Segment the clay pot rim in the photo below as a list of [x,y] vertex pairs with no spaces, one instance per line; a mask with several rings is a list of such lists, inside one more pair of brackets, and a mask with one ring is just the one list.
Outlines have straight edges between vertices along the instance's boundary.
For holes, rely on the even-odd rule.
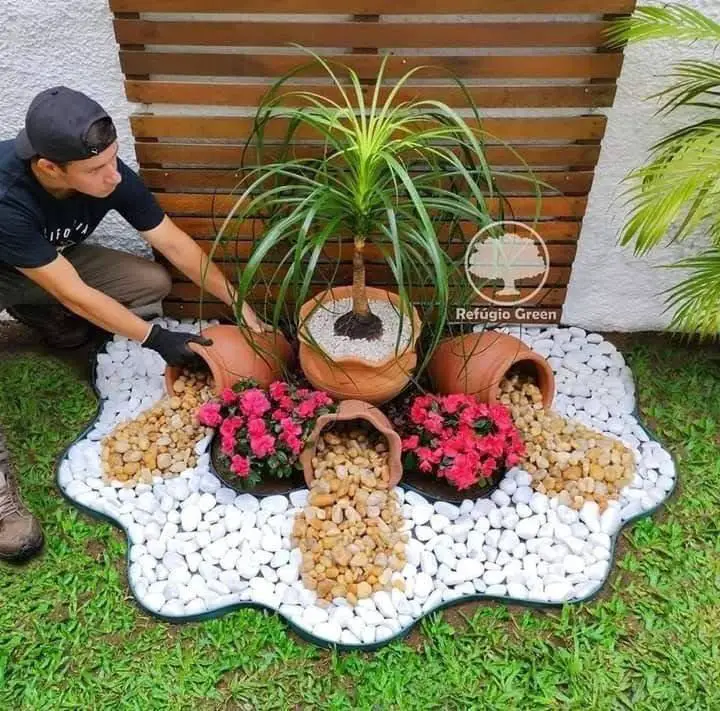
[[403,471],[402,464],[402,442],[399,434],[395,429],[387,416],[376,406],[366,401],[355,399],[349,399],[339,402],[335,412],[326,413],[318,417],[311,433],[299,457],[308,489],[310,489],[315,476],[311,461],[313,453],[316,452],[317,441],[325,426],[335,421],[345,422],[355,419],[363,419],[371,423],[376,430],[386,438],[388,445],[388,452],[395,451],[395,457],[388,457],[388,465],[390,469],[389,490],[398,485],[402,478]]
[[[298,338],[301,344],[310,348],[316,353],[320,350],[333,364],[346,365],[370,366],[377,371],[393,363],[409,352],[413,352],[422,329],[422,322],[415,306],[411,304],[414,329],[406,348],[398,352],[394,351],[384,359],[377,361],[368,360],[357,356],[346,356],[334,358],[321,349],[316,348],[307,338],[304,332],[306,327],[302,325],[298,327]],[[322,304],[329,300],[336,301],[342,298],[347,298],[348,292],[352,290],[351,285],[333,287],[316,295],[302,305],[300,315],[303,321],[316,303]],[[366,287],[369,299],[374,295],[391,295],[388,299],[399,306],[395,299],[399,299],[399,295],[391,291],[374,287]],[[382,300],[380,297],[374,300]]]
[[[187,347],[197,354],[207,366],[213,378],[215,395],[219,395],[222,388],[223,374],[226,370],[221,362],[207,356],[210,348],[197,343],[190,342]],[[182,370],[182,367],[166,365],[164,372],[165,389],[167,394],[172,397],[175,393],[171,388]],[[250,338],[245,340],[255,341],[252,337],[253,331],[247,327],[241,327],[235,323],[227,324],[214,324],[202,329],[200,336],[209,333],[211,338],[214,329],[223,328],[233,328],[242,333],[251,334]],[[255,334],[270,339],[276,335],[275,342],[278,337],[286,341],[290,347],[291,359],[295,357],[289,342],[281,330],[279,329],[269,333]],[[271,354],[263,353],[262,357],[271,358]]]
[[[552,369],[546,359],[514,335],[505,333],[494,328],[490,328],[482,331],[460,334],[442,339],[436,347],[436,351],[443,345],[450,347],[453,355],[463,357],[463,349],[458,353],[456,349],[452,347],[453,343],[460,344],[466,339],[474,336],[480,339],[485,336],[493,335],[500,340],[510,339],[516,341],[519,345],[516,358],[511,367],[523,362],[530,362],[547,365],[552,375]],[[547,408],[552,407],[555,393],[554,375],[550,380],[548,390],[541,388],[543,399],[543,406]],[[499,387],[499,382],[488,387],[489,399],[498,403]],[[482,348],[478,351],[471,348],[464,353],[482,353]],[[544,373],[542,368],[538,368],[540,379],[544,379]]]

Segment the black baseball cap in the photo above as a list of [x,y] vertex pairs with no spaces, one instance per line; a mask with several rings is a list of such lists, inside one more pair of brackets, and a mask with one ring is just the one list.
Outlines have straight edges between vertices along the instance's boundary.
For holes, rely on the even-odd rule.
[[17,155],[21,158],[28,159],[39,156],[58,163],[62,163],[90,158],[108,147],[89,146],[86,141],[88,130],[98,120],[110,117],[98,103],[83,93],[64,86],[58,86],[41,91],[32,101],[26,114],[25,127],[18,134],[15,145]]

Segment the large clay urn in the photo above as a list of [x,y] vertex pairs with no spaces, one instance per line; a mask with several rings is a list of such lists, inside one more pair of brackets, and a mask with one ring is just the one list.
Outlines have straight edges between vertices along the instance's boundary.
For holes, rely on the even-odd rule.
[[[312,345],[302,324],[317,305],[352,297],[352,285],[333,288],[315,296],[301,307],[300,314],[301,326],[299,332],[299,362],[305,375],[315,388],[325,390],[337,400],[356,399],[379,405],[392,399],[406,387],[417,363],[416,343],[421,331],[422,323],[417,311],[413,306],[412,315],[413,321],[411,339],[404,351],[397,353],[393,350],[384,360],[373,361],[353,356],[332,358],[319,350],[317,345]],[[401,303],[398,295],[382,289],[366,287],[368,300],[390,300],[400,311]]]
[[[215,383],[215,390],[218,394],[225,388],[231,387],[242,378],[254,378],[261,387],[265,388],[272,382],[283,377],[283,369],[291,363],[293,358],[292,348],[281,332],[277,331],[259,334],[246,328],[240,328],[235,325],[216,325],[203,330],[203,335],[214,342],[210,347],[192,343],[188,346],[208,364]],[[173,395],[173,384],[181,372],[181,368],[168,366],[165,371],[166,391]]]
[[340,402],[336,412],[320,415],[317,419],[313,430],[308,437],[300,457],[306,483],[309,488],[314,478],[314,468],[311,461],[316,455],[317,443],[324,429],[337,422],[343,422],[355,420],[365,420],[386,438],[388,448],[389,484],[390,488],[396,486],[402,477],[402,465],[401,461],[402,449],[401,439],[389,420],[380,410],[367,402],[349,399]]
[[551,406],[555,391],[554,375],[546,359],[526,346],[522,341],[512,336],[496,331],[486,331],[443,340],[438,345],[428,365],[428,373],[435,391],[440,394],[459,393],[474,394],[487,403],[498,402],[501,382],[510,371],[532,375],[542,393],[544,407]]

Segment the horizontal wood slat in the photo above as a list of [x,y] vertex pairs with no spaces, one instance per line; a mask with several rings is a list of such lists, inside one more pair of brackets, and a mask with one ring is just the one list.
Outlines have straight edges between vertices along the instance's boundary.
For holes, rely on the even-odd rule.
[[[538,107],[600,107],[612,105],[616,88],[614,83],[573,86],[501,86],[479,87],[467,86],[467,92],[478,107],[497,108]],[[253,84],[242,84],[141,81],[125,81],[127,98],[131,101],[142,103],[153,103],[228,106],[257,106],[267,92],[268,86]],[[399,90],[396,95],[396,102],[433,99],[457,108],[469,106],[465,91],[456,86],[409,86]],[[277,94],[286,97],[285,104],[297,106],[307,106],[312,103],[294,94],[301,91],[319,93],[336,102],[342,102],[342,94],[335,87],[312,85],[295,85]],[[380,92],[380,101],[384,101],[391,90],[387,88]],[[363,91],[369,99],[372,95],[372,86]]]
[[[241,220],[235,219],[230,221],[229,225],[223,238],[228,248],[232,248],[235,243],[251,243],[253,239],[262,234],[264,228],[263,219],[253,219]],[[579,221],[567,221],[540,221],[534,227],[543,240],[549,243],[575,241],[579,233]],[[218,233],[221,222],[210,217],[187,217],[177,216],[172,219],[179,227],[202,243],[215,238]],[[466,241],[472,238],[478,229],[474,224],[467,222],[461,222],[458,226]],[[437,227],[438,240],[445,245],[449,240],[449,228],[440,223]],[[457,238],[453,235],[453,241]],[[373,241],[377,238],[372,236]],[[534,226],[529,222],[529,226]]]
[[209,12],[315,14],[355,14],[359,15],[432,14],[530,13],[535,14],[556,13],[626,13],[634,10],[635,0],[548,0],[446,0],[441,3],[434,0],[358,0],[110,0],[110,8],[115,12]]
[[[566,287],[545,287],[539,290],[537,295],[527,305],[560,306],[564,302]],[[167,301],[178,301],[199,302],[201,290],[197,285],[185,282],[177,282],[173,286]],[[278,292],[278,287],[274,286],[269,288],[265,285],[259,284],[252,288],[248,301],[255,303],[261,303],[266,299],[270,300],[276,297]],[[419,287],[413,290],[413,298],[422,301],[428,301],[436,296],[436,290],[432,287]],[[205,292],[203,300],[206,304],[219,303],[217,299]],[[521,299],[533,292],[534,287],[519,288]],[[326,290],[324,286],[317,285],[309,290],[311,296]],[[483,300],[478,295],[473,303],[485,304]],[[497,293],[497,289],[489,289],[485,291],[489,295]],[[291,304],[290,300],[285,300]]]
[[[170,193],[156,193],[155,195],[161,207],[171,215],[219,216],[226,215],[236,202],[236,196],[224,194]],[[581,218],[584,214],[587,198],[582,196],[546,197],[542,199],[539,212],[541,217],[558,217]],[[529,197],[511,197],[505,202],[505,216],[507,220],[512,215],[519,218],[531,218],[535,216],[537,208],[536,199]],[[492,214],[499,214],[499,203],[497,199],[489,199],[487,203]]]
[[[385,76],[396,79],[415,67],[424,67],[416,78],[449,78],[449,71],[466,78],[615,78],[619,75],[623,56],[621,52],[590,54],[498,56],[427,56],[393,55],[386,61]],[[129,75],[163,74],[168,75],[272,77],[281,76],[295,69],[303,59],[297,55],[277,55],[218,53],[197,53],[134,51],[120,51],[122,70]],[[382,57],[377,55],[324,55],[327,60],[339,62],[354,69],[361,78],[374,79],[381,65]],[[313,63],[300,75],[304,77],[326,77],[326,71],[320,64]]]
[[[257,159],[256,153],[250,146],[243,157],[244,147],[232,145],[188,144],[176,144],[139,142],[134,145],[139,165],[154,164],[164,166],[179,166],[188,165],[220,167],[239,167],[244,159],[246,165],[253,165]],[[545,146],[514,144],[512,148],[498,145],[487,146],[485,150],[486,159],[493,166],[513,166],[526,164],[531,166],[592,167],[597,163],[600,149],[599,145],[575,145]],[[318,146],[297,144],[292,151],[297,158],[318,157],[323,154],[323,149]],[[269,147],[265,147],[263,157],[265,162],[275,160],[278,154]]]
[[[423,67],[396,96],[396,101],[437,100],[459,109],[469,108],[467,95],[452,79],[461,77],[477,109],[507,109],[512,118],[495,117],[467,123],[482,131],[486,160],[499,172],[497,183],[507,200],[488,199],[488,208],[494,216],[531,223],[547,243],[550,259],[549,282],[527,305],[548,307],[548,322],[555,322],[562,306],[606,122],[603,115],[590,115],[593,109],[612,106],[623,59],[621,51],[605,51],[606,34],[614,15],[629,15],[636,5],[630,0],[393,0],[110,0],[128,99],[152,108],[157,104],[225,108],[225,114],[243,113],[232,108],[254,108],[261,102],[273,80],[306,65],[297,76],[303,83],[284,87],[283,93],[293,92],[294,105],[300,105],[297,92],[317,92],[341,102],[341,92],[327,83],[325,70],[298,48],[279,54],[272,50],[297,44],[318,49],[337,48],[329,60],[351,67],[363,81],[367,98],[385,52],[390,52],[385,67],[388,82]],[[252,167],[259,162],[256,145],[244,146],[253,129],[253,117],[226,116],[196,107],[194,116],[179,108],[176,115],[135,114],[131,120],[141,177],[155,193],[162,209],[231,275],[247,261],[266,225],[259,219],[233,220],[216,250],[213,242],[224,218],[236,203],[239,166]],[[315,291],[321,291],[334,271],[335,284],[352,280],[352,243],[326,244]],[[186,318],[199,315],[200,290],[169,263],[175,286],[164,306],[168,315]],[[373,234],[365,250],[368,283],[392,288],[396,282],[384,258],[385,240]],[[448,225],[437,224],[438,240],[453,258],[461,258],[477,228],[464,222],[451,233]],[[305,126],[293,135],[293,157],[322,157],[325,149],[322,135]],[[266,126],[263,163],[277,159],[288,123],[279,119]],[[233,317],[229,309],[207,294],[203,317]],[[282,246],[268,254],[261,268],[268,278],[284,256]],[[256,306],[278,294],[259,282],[248,300]],[[524,166],[531,165],[545,192],[539,208]],[[572,116],[535,116],[529,109],[574,109]],[[417,300],[434,299],[435,289],[427,283],[413,293]],[[529,295],[538,277],[520,283],[522,296]],[[422,78],[435,79],[434,87],[415,81]],[[392,15],[408,15],[398,23]],[[223,51],[224,46],[248,50]],[[291,16],[305,14],[302,23]]]
[[[353,264],[347,262],[330,264],[318,265],[313,275],[311,283],[316,284],[328,284],[329,279],[334,284],[352,282]],[[398,283],[387,264],[366,263],[366,280],[369,285],[374,286],[392,288]],[[271,279],[275,273],[276,284],[287,272],[287,267],[270,263],[262,265],[256,273],[256,281],[260,282]],[[551,266],[548,272],[548,277],[546,282],[547,286],[566,285],[570,275],[570,266]],[[234,278],[237,274],[237,266],[225,262],[217,264],[226,276]],[[187,277],[172,266],[169,271],[175,282],[182,283],[190,283]],[[528,279],[519,279],[515,281],[517,286],[530,286],[539,284],[539,279],[535,277]],[[432,282],[428,281],[423,284],[417,284],[414,280],[415,287],[422,286],[431,286]]]
[[605,32],[611,24],[603,21],[521,22],[495,23],[470,22],[404,23],[319,22],[165,21],[152,21],[140,19],[114,19],[114,25],[117,42],[122,45],[166,45],[245,46],[284,46],[294,43],[310,47],[366,48],[495,47],[601,47],[605,42]]
[[[152,169],[142,168],[139,173],[149,188],[176,191],[186,189],[215,189],[221,191],[230,191],[238,186],[239,178],[236,171],[192,169]],[[548,194],[587,194],[592,183],[593,171],[574,171],[568,172],[556,171],[528,173],[519,170],[517,177],[508,175],[498,175],[496,184],[499,190],[507,194],[522,194],[535,195],[532,179],[545,183],[549,186],[539,186],[542,192]]]
[[[224,240],[219,242],[215,248],[214,240],[204,239],[196,239],[205,253],[212,253],[214,262],[247,261],[252,251],[254,242],[247,240]],[[571,264],[576,252],[576,244],[565,244],[551,243],[547,245],[551,264],[558,266],[567,266]],[[326,257],[325,261],[332,260],[332,264],[339,260],[351,262],[354,248],[351,242],[338,243],[334,242],[326,245],[323,252]],[[364,256],[366,263],[385,263],[380,245],[369,241],[364,248]],[[448,243],[446,239],[443,243],[445,251],[453,258],[462,257],[467,247],[468,242],[456,242]],[[287,250],[281,247],[268,253],[267,261],[277,260],[281,258]],[[383,244],[387,253],[390,248],[387,244]]]
[[[487,142],[492,143],[493,137],[501,141],[540,140],[551,141],[569,140],[598,141],[603,137],[607,119],[604,115],[591,116],[561,117],[488,118],[482,121],[481,128],[488,133]],[[253,125],[253,118],[228,116],[156,116],[137,114],[131,116],[131,125],[136,138],[172,137],[177,138],[232,139],[239,140],[251,133]],[[282,139],[287,126],[285,121],[278,120],[268,123],[267,130],[267,139]],[[320,137],[309,129],[297,131],[298,140],[309,140]],[[468,126],[479,128],[475,120],[467,120]]]

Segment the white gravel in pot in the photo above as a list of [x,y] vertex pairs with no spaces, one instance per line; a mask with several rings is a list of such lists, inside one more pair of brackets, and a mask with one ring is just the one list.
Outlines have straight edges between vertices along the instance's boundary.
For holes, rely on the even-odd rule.
[[[671,455],[651,439],[633,415],[635,403],[633,378],[620,353],[600,336],[577,328],[523,328],[519,335],[536,351],[549,358],[557,378],[556,410],[604,433],[618,437],[635,452],[637,467],[634,481],[622,490],[622,497],[601,514],[592,501],[577,512],[530,488],[531,476],[517,467],[509,472],[490,498],[455,505],[442,502],[432,504],[416,493],[397,488],[410,537],[404,570],[405,592],[376,593],[353,608],[339,598],[328,609],[317,606],[315,593],[302,587],[299,574],[300,552],[289,541],[295,515],[306,504],[307,490],[260,499],[250,494],[238,494],[222,485],[209,471],[208,438],[197,444],[198,464],[175,477],[125,488],[119,481],[107,486],[100,475],[100,439],[118,423],[135,416],[164,395],[163,362],[157,354],[123,338],[114,338],[97,358],[96,385],[103,398],[100,414],[88,434],[70,448],[58,469],[58,483],[66,494],[79,504],[111,517],[126,529],[129,542],[129,581],[139,602],[149,610],[177,620],[247,602],[263,604],[322,640],[356,647],[384,641],[406,629],[439,604],[479,594],[494,597],[548,603],[571,603],[592,594],[603,584],[610,570],[612,543],[623,523],[664,501],[674,486],[676,474]],[[197,322],[157,321],[175,328],[198,330]]]
[[380,319],[383,325],[382,336],[374,340],[360,339],[352,339],[346,336],[337,336],[334,332],[334,325],[337,319],[352,310],[352,299],[344,298],[322,304],[307,320],[308,331],[325,353],[335,359],[349,356],[353,356],[374,362],[381,361],[396,352],[401,354],[410,342],[413,326],[411,316],[405,316],[402,320],[402,329],[400,341],[396,344],[400,323],[400,312],[390,300],[369,300],[370,311]]

